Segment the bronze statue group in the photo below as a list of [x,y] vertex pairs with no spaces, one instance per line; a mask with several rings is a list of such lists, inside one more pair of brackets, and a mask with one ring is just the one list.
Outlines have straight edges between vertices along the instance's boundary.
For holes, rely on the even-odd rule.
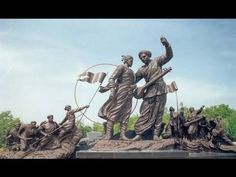
[[[232,141],[226,136],[222,125],[222,121],[218,121],[213,119],[209,121],[203,116],[200,114],[205,106],[196,111],[192,106],[189,110],[189,116],[185,119],[184,110],[175,112],[173,107],[169,108],[170,114],[169,123],[165,126],[162,119],[166,105],[168,89],[163,77],[166,74],[172,69],[163,69],[162,67],[173,58],[173,52],[171,46],[165,37],[161,37],[160,40],[165,49],[165,53],[164,54],[153,59],[151,59],[152,53],[147,50],[140,51],[138,55],[143,64],[135,74],[130,68],[133,63],[133,57],[129,55],[123,56],[123,64],[119,65],[113,73],[105,87],[101,86],[99,91],[102,93],[110,90],[110,95],[107,101],[102,106],[99,111],[98,116],[106,120],[106,131],[103,139],[110,140],[113,138],[113,127],[116,122],[120,122],[120,140],[128,140],[135,141],[142,140],[144,133],[151,130],[153,140],[161,143],[160,140],[165,139],[174,138],[175,142],[175,145],[182,149],[194,150],[205,149],[213,149],[227,151],[236,151],[236,149]],[[136,136],[131,139],[127,138],[125,134],[127,129],[128,120],[130,116],[132,108],[132,98],[142,99],[142,103],[140,109],[140,115],[134,127]],[[136,85],[141,79],[145,79],[145,85],[138,87]]]
[[[56,149],[61,147],[61,144],[64,139],[69,138],[73,139],[73,134],[78,133],[78,129],[75,124],[75,113],[81,111],[89,106],[80,107],[72,110],[70,104],[65,106],[66,115],[64,119],[61,123],[57,124],[53,119],[53,115],[48,115],[47,117],[48,121],[43,121],[38,127],[36,121],[33,121],[29,124],[17,124],[15,128],[7,133],[6,140],[6,144],[9,149],[14,150],[28,151],[47,150],[51,150]],[[83,135],[80,135],[80,139],[81,137]]]
[[[193,108],[189,108],[190,115],[185,119],[184,110],[176,110],[172,107],[169,109],[170,113],[169,123],[165,126],[162,120],[167,100],[167,86],[163,78],[171,69],[165,71],[162,67],[173,58],[173,52],[171,46],[165,37],[161,37],[160,40],[165,49],[165,53],[151,60],[152,54],[149,50],[141,50],[138,55],[143,64],[135,74],[131,68],[133,61],[133,57],[129,55],[122,56],[122,60],[123,64],[119,65],[112,74],[106,86],[100,86],[99,92],[104,93],[110,91],[109,99],[103,104],[98,113],[98,116],[106,120],[105,134],[103,140],[112,140],[113,136],[113,129],[116,122],[120,122],[120,140],[125,141],[137,141],[142,140],[142,136],[147,130],[152,131],[152,139],[157,142],[164,139],[174,138],[177,145],[186,149],[193,149],[197,142],[198,144],[197,148],[226,149],[220,145],[226,145],[233,146],[232,141],[225,135],[221,121],[213,120],[208,121],[205,117],[200,115],[204,106],[197,110]],[[64,108],[67,111],[65,119],[59,125],[53,121],[53,115],[48,115],[48,121],[42,122],[38,127],[35,121],[28,125],[18,125],[8,134],[7,141],[7,146],[15,147],[11,145],[19,144],[18,149],[25,151],[29,149],[43,150],[48,149],[54,149],[60,147],[60,143],[67,134],[75,128],[75,113],[89,107],[87,106],[82,107],[73,110],[69,105]],[[132,109],[132,98],[142,99],[142,103],[140,107],[140,115],[134,127],[136,135],[133,139],[126,137],[127,126]],[[143,79],[145,80],[145,85],[141,87],[137,87],[137,83]]]

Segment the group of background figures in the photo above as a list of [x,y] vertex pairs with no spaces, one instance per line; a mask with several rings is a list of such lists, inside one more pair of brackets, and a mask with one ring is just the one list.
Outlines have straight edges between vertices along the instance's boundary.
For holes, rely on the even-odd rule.
[[[193,107],[189,108],[189,115],[186,120],[184,115],[184,111],[183,109],[178,113],[174,111],[176,110],[172,107],[169,108],[170,114],[170,118],[168,123],[162,136],[164,139],[173,138],[174,138],[176,143],[181,146],[183,142],[181,140],[186,139],[192,142],[197,140],[198,141],[204,141],[208,143],[209,143],[210,147],[214,149],[220,148],[222,144],[234,146],[233,142],[227,137],[224,131],[223,123],[223,119],[215,119],[207,120],[205,116],[201,115],[202,109],[203,111],[204,106],[197,110],[196,111]],[[164,128],[164,123],[163,126]]]
[[[222,121],[218,120],[208,120],[200,114],[204,108],[202,106],[199,110],[189,109],[190,114],[187,120],[182,109],[176,112],[172,106],[169,110],[170,112],[170,118],[169,123],[165,126],[162,120],[167,99],[167,85],[162,77],[169,72],[161,67],[173,58],[173,52],[171,46],[165,37],[161,37],[160,40],[165,49],[166,53],[151,60],[152,53],[147,50],[140,51],[138,55],[140,60],[144,63],[135,74],[131,68],[133,61],[133,57],[129,55],[122,56],[123,63],[117,67],[110,77],[107,86],[100,86],[99,92],[103,93],[109,91],[111,92],[108,99],[98,111],[98,116],[106,120],[105,133],[103,139],[110,140],[113,138],[113,127],[116,122],[120,122],[120,140],[130,140],[137,141],[143,139],[143,134],[148,131],[152,130],[152,140],[160,142],[161,138],[165,139],[174,138],[176,144],[183,145],[186,139],[190,142],[200,140],[212,148],[220,147],[222,143],[228,145],[233,145],[232,141],[225,135],[223,128]],[[30,148],[38,150],[58,148],[62,140],[67,134],[75,129],[75,113],[90,106],[86,106],[72,110],[70,105],[65,107],[67,113],[65,119],[59,125],[53,121],[53,115],[48,115],[48,121],[42,123],[37,127],[35,121],[28,125],[17,125],[15,129],[10,132],[7,138],[7,145],[20,144],[19,149],[24,151]],[[132,109],[132,98],[142,99],[142,103],[140,109],[140,115],[134,127],[136,136],[132,139],[126,138],[127,126]],[[145,85],[137,88],[136,84],[143,79],[145,80]]]
[[[17,124],[14,129],[9,131],[6,136],[6,145],[9,149],[14,150],[19,150],[23,151],[32,150],[51,150],[56,149],[61,147],[61,143],[64,139],[72,137],[73,139],[73,134],[79,132],[78,129],[75,124],[75,113],[89,107],[89,106],[80,107],[76,109],[71,109],[71,105],[67,105],[66,104],[65,109],[67,112],[65,117],[62,122],[58,124],[54,121],[53,120],[53,115],[48,115],[47,117],[48,121],[43,121],[38,127],[37,124],[34,120],[29,124]],[[83,136],[81,135],[80,139]]]

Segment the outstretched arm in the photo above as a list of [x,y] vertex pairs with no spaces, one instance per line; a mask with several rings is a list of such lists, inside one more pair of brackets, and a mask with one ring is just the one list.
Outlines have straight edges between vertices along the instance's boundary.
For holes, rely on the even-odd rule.
[[73,110],[74,113],[81,111],[84,109],[89,107],[89,105],[85,105],[87,106],[79,107]]
[[165,46],[166,51],[165,54],[159,57],[158,56],[158,60],[160,64],[160,65],[164,65],[165,64],[169,61],[170,61],[170,60],[173,56],[173,52],[171,47],[169,43],[166,38],[162,37],[160,39],[163,46]]
[[206,106],[203,105],[199,110],[198,109],[196,114],[199,114],[204,110],[202,109]]

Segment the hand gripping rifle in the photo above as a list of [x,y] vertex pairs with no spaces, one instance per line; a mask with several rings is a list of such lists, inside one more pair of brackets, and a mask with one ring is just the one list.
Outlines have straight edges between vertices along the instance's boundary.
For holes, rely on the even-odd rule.
[[[44,137],[42,137],[34,142],[35,143],[30,144],[31,147],[32,147],[36,144],[38,143],[45,138],[47,139],[48,138],[58,130],[62,128],[64,125],[63,123],[62,125],[61,125],[57,128],[48,134],[44,135],[42,136]],[[33,149],[29,149],[31,150]]]
[[153,84],[159,79],[165,75],[173,69],[170,67],[166,69],[162,69],[164,70],[159,74],[155,73],[155,76],[148,82],[143,86],[141,87],[136,88],[134,91],[134,97],[137,99],[143,98],[144,96],[144,95],[146,88],[147,88],[151,85]]
[[184,127],[188,127],[192,124],[200,121],[206,118],[203,116],[198,118],[197,118],[188,122],[185,122],[183,125]]

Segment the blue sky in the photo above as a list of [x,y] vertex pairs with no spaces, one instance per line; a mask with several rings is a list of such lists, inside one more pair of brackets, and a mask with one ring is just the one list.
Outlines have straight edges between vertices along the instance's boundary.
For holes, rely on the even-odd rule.
[[[53,114],[56,121],[61,121],[65,115],[64,106],[69,103],[75,108],[74,93],[74,88],[77,76],[88,67],[100,63],[111,63],[117,65],[121,63],[121,55],[128,54],[134,56],[134,64],[132,68],[135,72],[142,64],[137,55],[140,50],[145,49],[152,51],[153,58],[164,53],[164,48],[160,42],[160,37],[165,36],[173,47],[174,58],[165,66],[173,68],[172,72],[166,75],[165,79],[168,84],[175,79],[178,86],[178,97],[180,102],[187,106],[199,107],[203,104],[209,106],[224,103],[236,109],[235,83],[234,78],[236,74],[236,20],[224,19],[0,19],[0,26],[0,105],[0,111],[11,110],[14,116],[18,116],[25,122],[32,120],[40,122],[46,119],[47,114]],[[79,105],[87,104],[92,96],[98,85],[96,84],[79,83],[77,91]],[[93,120],[101,122],[104,121],[97,117],[97,111],[109,95],[98,93],[92,103],[87,115]],[[110,66],[96,67],[91,71],[107,71],[109,76],[114,68]],[[167,106],[175,106],[175,94],[168,94]],[[138,114],[138,106],[134,112]]]

